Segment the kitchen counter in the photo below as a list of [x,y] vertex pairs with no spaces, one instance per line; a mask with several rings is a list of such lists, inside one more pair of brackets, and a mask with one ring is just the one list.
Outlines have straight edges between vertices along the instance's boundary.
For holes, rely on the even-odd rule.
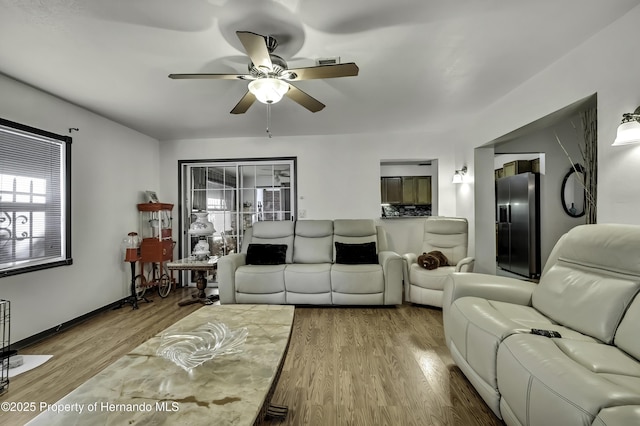
[[431,216],[431,204],[381,204],[381,218],[419,218],[423,218]]
[[429,217],[432,215],[426,215],[422,216],[381,216],[380,219],[396,220],[399,219],[424,219]]

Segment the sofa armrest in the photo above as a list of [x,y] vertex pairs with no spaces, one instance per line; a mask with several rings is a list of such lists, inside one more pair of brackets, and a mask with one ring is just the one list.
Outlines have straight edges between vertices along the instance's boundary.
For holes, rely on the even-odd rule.
[[448,278],[445,286],[443,298],[443,310],[449,307],[456,299],[467,296],[472,296],[492,300],[524,305],[531,306],[531,301],[532,293],[537,284],[530,282],[512,278],[493,275],[477,273],[452,273]]
[[467,257],[462,259],[456,264],[455,268],[455,272],[472,272],[474,267],[475,259],[474,257]]
[[409,266],[412,264],[417,262],[418,255],[414,253],[407,253],[402,256],[405,260],[406,261],[408,266]]
[[385,284],[384,304],[389,305],[402,304],[402,283],[405,263],[403,257],[396,253],[391,251],[380,251],[378,254],[379,263],[382,267]]
[[403,277],[405,286],[409,286],[409,271],[412,264],[417,262],[418,255],[414,253],[407,253],[402,256],[404,261],[403,268]]
[[450,310],[455,300],[459,298],[470,296],[491,300],[511,303],[528,306],[531,306],[531,297],[536,284],[529,282],[512,278],[486,274],[476,273],[453,273],[448,276],[444,287],[443,302],[442,306],[443,314],[443,322],[445,337],[448,346],[450,347],[450,337],[452,334],[452,326],[450,318]]
[[246,253],[236,253],[223,256],[218,260],[217,271],[219,295],[221,304],[231,304],[236,303],[235,296],[235,275],[237,268],[246,264]]

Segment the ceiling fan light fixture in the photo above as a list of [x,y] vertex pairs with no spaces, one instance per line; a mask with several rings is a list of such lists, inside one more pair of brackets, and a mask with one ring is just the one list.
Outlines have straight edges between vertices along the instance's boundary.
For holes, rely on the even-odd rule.
[[[168,78],[175,79],[241,80],[248,82],[248,90],[240,100],[230,112],[232,114],[244,114],[256,101],[269,105],[279,102],[285,94],[294,102],[314,113],[322,110],[326,106],[288,81],[297,82],[303,80],[310,80],[357,76],[360,69],[354,62],[340,63],[339,58],[335,59],[335,64],[328,63],[323,65],[293,69],[289,70],[287,63],[283,58],[273,53],[277,45],[276,39],[271,36],[265,36],[248,31],[235,31],[249,58],[247,73],[241,74],[200,73],[182,74],[170,74]],[[266,108],[269,116],[270,108]]]
[[256,98],[260,102],[266,104],[278,103],[289,89],[289,84],[277,78],[265,77],[267,78],[261,78],[251,81],[248,85],[248,89]]

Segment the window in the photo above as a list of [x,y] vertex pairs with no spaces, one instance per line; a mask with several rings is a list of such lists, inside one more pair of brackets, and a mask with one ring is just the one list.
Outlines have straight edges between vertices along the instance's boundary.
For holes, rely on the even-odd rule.
[[71,264],[70,229],[70,156],[71,138],[58,135],[5,120],[0,119],[0,277],[57,266]]

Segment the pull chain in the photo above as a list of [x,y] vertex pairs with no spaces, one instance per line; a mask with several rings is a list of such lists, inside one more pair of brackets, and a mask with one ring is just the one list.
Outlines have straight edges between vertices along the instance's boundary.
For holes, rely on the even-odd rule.
[[269,138],[272,138],[272,135],[270,131],[271,115],[271,103],[267,103],[267,122],[266,133],[267,133]]

